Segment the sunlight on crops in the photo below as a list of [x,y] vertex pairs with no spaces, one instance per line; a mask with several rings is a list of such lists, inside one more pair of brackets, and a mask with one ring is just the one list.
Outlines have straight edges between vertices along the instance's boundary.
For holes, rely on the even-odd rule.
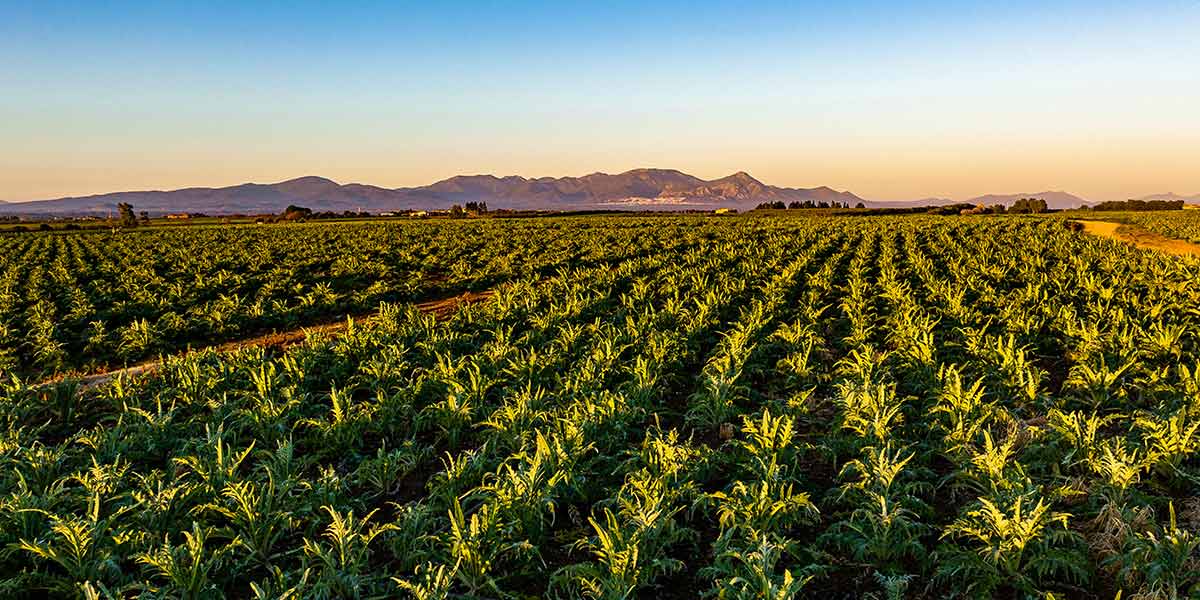
[[[238,228],[0,237],[5,259],[0,277],[0,351],[10,372],[0,397],[0,592],[4,597],[291,598],[522,598],[1071,597],[1189,597],[1200,584],[1200,263],[1081,234],[1054,217],[607,218]],[[153,377],[125,378],[82,394],[72,381],[36,386],[37,377],[147,357],[259,329],[377,308],[377,319],[278,353],[259,349],[170,357]],[[468,288],[495,293],[444,318],[420,313],[411,302]],[[1148,215],[1145,225],[1195,235],[1197,222]]]

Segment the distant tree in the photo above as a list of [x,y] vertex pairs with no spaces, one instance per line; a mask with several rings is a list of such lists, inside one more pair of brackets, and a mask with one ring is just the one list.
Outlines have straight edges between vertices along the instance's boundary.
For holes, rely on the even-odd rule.
[[486,202],[467,202],[465,205],[465,210],[468,214],[477,215],[485,214],[489,211]]
[[1044,199],[1027,198],[1023,198],[1014,202],[1013,206],[1007,210],[1011,213],[1042,213],[1047,211],[1047,204]]
[[449,215],[452,218],[459,219],[467,217],[466,212],[462,206],[456,204],[451,207]]
[[858,209],[864,209],[866,208],[864,203],[862,202],[860,202],[856,204],[855,208]]
[[757,205],[755,209],[764,210],[783,210],[788,208],[788,205],[781,201],[776,201],[774,202],[764,202]]
[[798,209],[802,208],[802,203],[799,201],[793,201],[788,204],[788,209]]
[[139,216],[139,220],[141,225],[150,226],[150,219],[149,215],[147,211],[142,211]]
[[138,226],[138,221],[131,204],[123,202],[118,204],[119,220],[120,227],[132,228]]
[[822,209],[826,209],[830,208],[830,206],[828,202],[822,201],[817,204],[817,207]]
[[309,208],[294,205],[290,205],[282,212],[281,219],[297,221],[305,219],[312,215],[313,211]]

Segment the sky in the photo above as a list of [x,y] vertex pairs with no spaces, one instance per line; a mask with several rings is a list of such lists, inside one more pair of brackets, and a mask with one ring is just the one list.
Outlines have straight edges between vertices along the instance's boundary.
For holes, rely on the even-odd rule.
[[26,200],[117,191],[279,181],[308,174],[391,187],[423,185],[457,174],[564,176],[658,166],[712,179],[743,170],[770,184],[803,187],[828,186],[872,199],[968,198],[980,194],[1065,190],[1097,201],[1168,192],[1200,194],[1200,0],[1149,2],[713,2],[307,2],[73,2],[0,0],[0,200]]

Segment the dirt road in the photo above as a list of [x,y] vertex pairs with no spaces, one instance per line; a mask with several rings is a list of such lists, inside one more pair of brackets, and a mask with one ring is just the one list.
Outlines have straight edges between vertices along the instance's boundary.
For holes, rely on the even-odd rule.
[[1186,241],[1170,238],[1153,233],[1132,225],[1106,221],[1072,220],[1071,222],[1081,225],[1084,232],[1093,235],[1113,239],[1134,245],[1140,248],[1150,249],[1177,256],[1200,256],[1200,245]]

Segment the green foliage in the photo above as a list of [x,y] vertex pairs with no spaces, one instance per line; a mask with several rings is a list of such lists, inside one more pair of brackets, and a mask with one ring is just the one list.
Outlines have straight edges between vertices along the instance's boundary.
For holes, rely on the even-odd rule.
[[[814,214],[779,218],[607,217],[234,227],[0,237],[0,466],[0,596],[16,598],[589,598],[686,597],[787,599],[838,594],[857,597],[1188,597],[1196,594],[1200,434],[1200,274],[1196,263],[1080,236],[1056,217],[838,217]],[[374,311],[378,314],[290,347],[180,353],[187,346]],[[68,377],[43,386],[42,376],[144,359],[167,354],[156,371],[90,385]],[[489,301],[424,313],[412,302],[485,288]]]
[[1055,512],[1040,497],[1034,505],[1028,497],[1019,496],[1008,506],[1002,508],[986,498],[980,498],[976,509],[970,510],[944,530],[943,537],[960,538],[977,551],[973,554],[962,548],[945,547],[946,561],[938,572],[943,577],[965,583],[964,592],[989,594],[1003,586],[1010,586],[1025,593],[1037,593],[1039,583],[1052,577],[1061,576],[1077,583],[1083,583],[1089,576],[1083,554],[1075,548],[1076,536],[1067,527],[1068,514]]

